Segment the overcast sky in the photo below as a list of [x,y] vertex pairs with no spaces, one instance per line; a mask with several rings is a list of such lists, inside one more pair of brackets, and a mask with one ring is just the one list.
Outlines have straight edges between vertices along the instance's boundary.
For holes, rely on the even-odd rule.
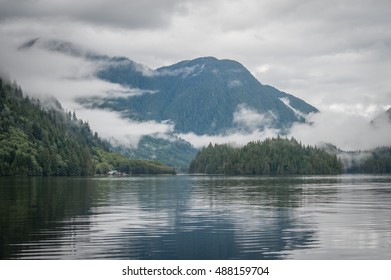
[[22,1],[0,0],[0,69],[7,72],[23,86],[33,91],[46,93],[48,89],[46,82],[52,78],[52,84],[62,96],[59,100],[84,92],[99,91],[100,86],[106,86],[95,82],[91,88],[86,82],[68,85],[67,91],[62,90],[61,80],[55,80],[53,76],[67,78],[88,77],[92,66],[85,62],[82,66],[72,58],[59,57],[42,52],[22,53],[16,48],[28,40],[36,37],[65,40],[103,54],[125,56],[135,61],[154,68],[202,56],[214,56],[221,59],[227,58],[239,61],[253,73],[261,83],[271,85],[305,100],[323,112],[362,117],[369,119],[391,106],[391,0],[241,0],[133,0],[26,0]]

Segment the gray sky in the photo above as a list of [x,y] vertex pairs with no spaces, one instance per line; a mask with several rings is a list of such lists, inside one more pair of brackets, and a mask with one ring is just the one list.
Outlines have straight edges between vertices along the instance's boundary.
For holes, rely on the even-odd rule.
[[[95,94],[103,87],[113,86],[94,80],[90,73],[94,66],[71,58],[47,53],[38,50],[28,53],[16,52],[17,47],[26,41],[36,37],[66,40],[83,47],[103,54],[124,56],[153,68],[171,64],[183,60],[204,56],[212,56],[237,60],[250,70],[264,84],[269,84],[305,100],[330,116],[334,113],[339,117],[361,117],[369,120],[383,110],[391,106],[391,22],[391,0],[261,0],[244,0],[240,1],[226,0],[134,0],[83,0],[26,0],[22,1],[0,0],[0,67],[25,88],[35,92],[49,93],[47,82],[54,87],[60,101],[71,104],[71,96]],[[172,128],[156,124],[161,132]],[[79,77],[84,77],[84,81],[78,81]]]

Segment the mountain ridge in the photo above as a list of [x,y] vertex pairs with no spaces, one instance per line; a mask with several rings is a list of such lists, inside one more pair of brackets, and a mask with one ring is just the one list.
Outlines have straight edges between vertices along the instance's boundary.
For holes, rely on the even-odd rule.
[[[317,108],[294,96],[269,85],[264,85],[260,82],[239,62],[229,59],[220,59],[210,56],[181,61],[174,64],[153,69],[124,57],[110,57],[85,50],[65,41],[35,38],[22,45],[20,49],[38,47],[90,60],[97,60],[105,62],[95,74],[97,78],[132,89],[137,89],[146,94],[123,97],[102,97],[78,100],[86,106],[125,112],[124,117],[145,121],[153,120],[158,121],[170,120],[175,123],[176,132],[183,133],[193,132],[199,135],[207,134],[212,135],[224,134],[230,130],[238,128],[234,121],[234,115],[242,106],[247,106],[260,115],[259,121],[262,122],[262,115],[267,115],[269,119],[275,119],[267,124],[286,131],[295,122],[305,122],[305,116],[311,113],[319,112]],[[147,93],[159,93],[153,95]]]
[[[240,63],[232,60],[224,59],[220,60],[213,57],[204,57],[191,60],[185,60],[169,66],[160,67],[146,74],[135,68],[133,64],[110,65],[98,72],[97,76],[104,80],[122,85],[147,91],[154,91],[158,94],[151,95],[145,94],[123,98],[108,99],[99,105],[96,104],[96,100],[84,100],[84,104],[94,107],[128,112],[127,117],[142,120],[154,120],[158,121],[169,120],[174,121],[177,132],[186,133],[193,132],[199,135],[207,134],[212,135],[222,134],[235,128],[234,117],[235,112],[243,106],[249,107],[260,115],[267,115],[274,120],[271,125],[275,128],[286,130],[295,122],[305,122],[305,116],[319,111],[315,107],[292,95],[281,91],[271,86],[262,84]],[[262,117],[258,120],[262,122]]]
[[[175,162],[171,162],[181,146],[187,162],[196,152],[185,145],[168,145],[175,140],[182,141],[177,137],[189,134],[213,136],[228,135],[232,133],[239,133],[250,134],[257,130],[273,129],[282,135],[286,134],[295,122],[306,123],[306,117],[310,114],[318,112],[317,108],[294,96],[269,85],[264,85],[256,79],[246,67],[239,62],[229,59],[220,59],[210,56],[180,61],[171,65],[164,66],[153,69],[125,57],[117,56],[112,57],[92,52],[76,46],[71,43],[59,40],[36,38],[27,42],[20,47],[20,51],[25,51],[31,48],[39,48],[90,61],[97,62],[99,66],[93,74],[96,78],[111,83],[120,85],[124,90],[115,94],[109,94],[87,98],[78,98],[77,102],[87,108],[107,110],[119,112],[122,117],[140,122],[151,121],[173,124],[174,129],[171,133],[169,141],[154,141],[150,138],[144,138],[147,142],[135,149],[128,148],[126,154],[134,156],[140,155],[154,157],[158,142],[168,152],[158,149],[164,157],[170,159],[169,165],[177,166]],[[182,161],[179,163],[183,168],[187,163]]]

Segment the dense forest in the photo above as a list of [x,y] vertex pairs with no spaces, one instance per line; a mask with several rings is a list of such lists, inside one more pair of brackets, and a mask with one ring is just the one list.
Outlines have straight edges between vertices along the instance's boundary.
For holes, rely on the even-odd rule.
[[175,170],[156,161],[128,159],[121,155],[109,152],[109,145],[100,139],[97,133],[92,132],[88,123],[78,119],[75,113],[65,112],[57,100],[49,100],[42,104],[43,101],[25,96],[19,86],[15,83],[11,83],[0,78],[0,176],[8,175],[55,176],[88,176],[96,174],[104,174],[113,169],[129,174],[175,174]]
[[343,172],[343,168],[342,163],[338,160],[336,155],[329,154],[325,150],[309,146],[305,146],[294,139],[279,138],[268,139],[264,141],[251,142],[240,148],[235,148],[227,144],[221,145],[211,145],[202,149],[191,163],[189,167],[189,173],[223,174],[228,175],[293,175],[316,174],[339,174]]
[[262,142],[251,142],[241,148],[235,148],[227,144],[221,145],[210,145],[200,151],[196,157],[191,163],[189,169],[189,173],[221,174],[232,175],[281,175],[328,174],[351,173],[384,174],[391,173],[391,147],[379,147],[375,149],[367,151],[357,151],[345,152],[330,144],[324,145],[320,148],[305,146],[299,143],[294,139],[274,138],[276,139],[268,139]]

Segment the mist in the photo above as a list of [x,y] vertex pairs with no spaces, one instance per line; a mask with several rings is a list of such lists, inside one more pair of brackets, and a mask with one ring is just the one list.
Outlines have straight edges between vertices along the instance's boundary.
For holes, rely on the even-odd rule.
[[[126,87],[97,79],[95,75],[101,66],[101,62],[85,59],[81,56],[74,56],[58,52],[54,52],[41,48],[19,49],[26,39],[22,41],[2,41],[2,51],[0,55],[0,59],[2,66],[9,74],[12,80],[16,80],[28,95],[40,98],[46,96],[53,96],[60,101],[64,109],[68,111],[75,111],[78,117],[89,122],[91,129],[97,132],[104,138],[110,139],[114,138],[122,145],[136,147],[141,137],[145,135],[151,135],[156,137],[169,138],[175,133],[175,124],[168,120],[161,122],[152,121],[140,122],[123,118],[120,112],[111,112],[106,110],[90,109],[80,105],[79,100],[91,100],[97,104],[106,98],[127,97],[145,94],[159,94],[159,92]],[[284,135],[295,138],[305,144],[316,146],[325,143],[330,143],[345,151],[368,150],[380,146],[391,146],[391,131],[389,122],[381,122],[374,125],[369,122],[388,108],[387,102],[385,106],[349,107],[335,102],[320,108],[321,112],[306,117],[306,123],[295,123],[287,134],[273,127],[276,116],[271,112],[260,113],[247,104],[240,104],[233,116],[232,129],[222,134],[216,135],[197,135],[193,133],[179,133],[175,135],[189,142],[194,146],[200,148],[211,143],[231,143],[237,145],[243,145],[249,142]],[[166,73],[162,70],[160,74],[185,75],[189,73]],[[146,67],[139,70],[150,74],[151,70]],[[285,104],[292,109],[288,100],[282,99]],[[233,80],[230,86],[235,86],[239,83]],[[193,71],[196,69],[187,69],[186,71]]]
[[198,135],[194,133],[182,133],[178,134],[178,137],[190,142],[194,147],[199,148],[209,145],[209,143],[216,144],[222,144],[229,143],[232,145],[244,145],[251,141],[262,140],[274,137],[280,134],[280,130],[273,127],[276,116],[271,112],[264,113],[264,114],[257,112],[257,110],[246,104],[239,104],[233,114],[232,128],[224,133],[217,135]]
[[229,144],[235,146],[239,146],[244,145],[251,141],[263,140],[269,138],[276,137],[279,131],[275,129],[269,128],[264,130],[256,130],[252,132],[248,132],[244,133],[241,131],[231,131],[225,134],[213,135],[208,135],[206,134],[202,135],[198,135],[194,133],[178,134],[176,135],[180,138],[191,143],[195,148],[202,148],[210,144]]
[[22,44],[19,42],[5,42],[1,47],[7,51],[0,54],[3,69],[1,73],[3,77],[10,77],[20,85],[26,95],[44,100],[41,105],[52,106],[48,103],[53,97],[60,102],[65,111],[74,111],[79,119],[88,122],[92,130],[98,133],[103,139],[114,140],[113,143],[136,148],[141,137],[147,135],[163,138],[169,138],[173,130],[173,124],[167,121],[159,122],[151,121],[141,122],[124,118],[121,113],[98,109],[89,109],[81,105],[79,100],[92,100],[98,103],[106,98],[127,97],[145,94],[158,94],[158,92],[125,87],[120,85],[100,80],[94,76],[102,65],[98,62],[57,52],[52,52],[41,48],[21,49],[17,47]]
[[371,124],[371,120],[377,115],[366,116],[345,114],[338,112],[328,111],[312,114],[307,119],[307,123],[293,125],[288,136],[293,137],[306,144],[313,145],[320,145],[323,143],[330,143],[345,151],[368,150],[381,146],[387,146],[391,145],[391,123],[382,123],[378,125]]
[[[230,143],[234,145],[244,145],[251,141],[263,140],[279,136],[291,138],[292,137],[306,145],[324,147],[325,143],[334,145],[338,148],[344,151],[367,151],[378,147],[391,145],[391,123],[383,120],[375,123],[370,122],[376,117],[376,113],[366,117],[361,115],[345,114],[338,112],[328,111],[310,114],[307,118],[305,123],[295,123],[287,133],[272,127],[272,113],[264,115],[256,112],[247,106],[240,106],[234,114],[234,123],[241,125],[236,129],[232,129],[226,133],[217,135],[197,135],[193,133],[182,134],[178,134],[179,137],[189,142],[194,146],[198,148],[202,148],[210,143],[215,144],[219,144]],[[357,160],[364,159],[368,155],[363,153],[355,159],[348,159],[349,154],[342,155],[347,164],[351,160]]]
[[91,109],[80,107],[77,111],[78,115],[83,116],[83,120],[87,121],[92,129],[96,128],[100,136],[101,137],[110,140],[112,145],[120,145],[128,147],[136,148],[142,136],[150,135],[159,138],[168,139],[174,128],[173,124],[166,122],[161,122],[161,123],[153,121],[140,122],[123,118],[119,112]]

